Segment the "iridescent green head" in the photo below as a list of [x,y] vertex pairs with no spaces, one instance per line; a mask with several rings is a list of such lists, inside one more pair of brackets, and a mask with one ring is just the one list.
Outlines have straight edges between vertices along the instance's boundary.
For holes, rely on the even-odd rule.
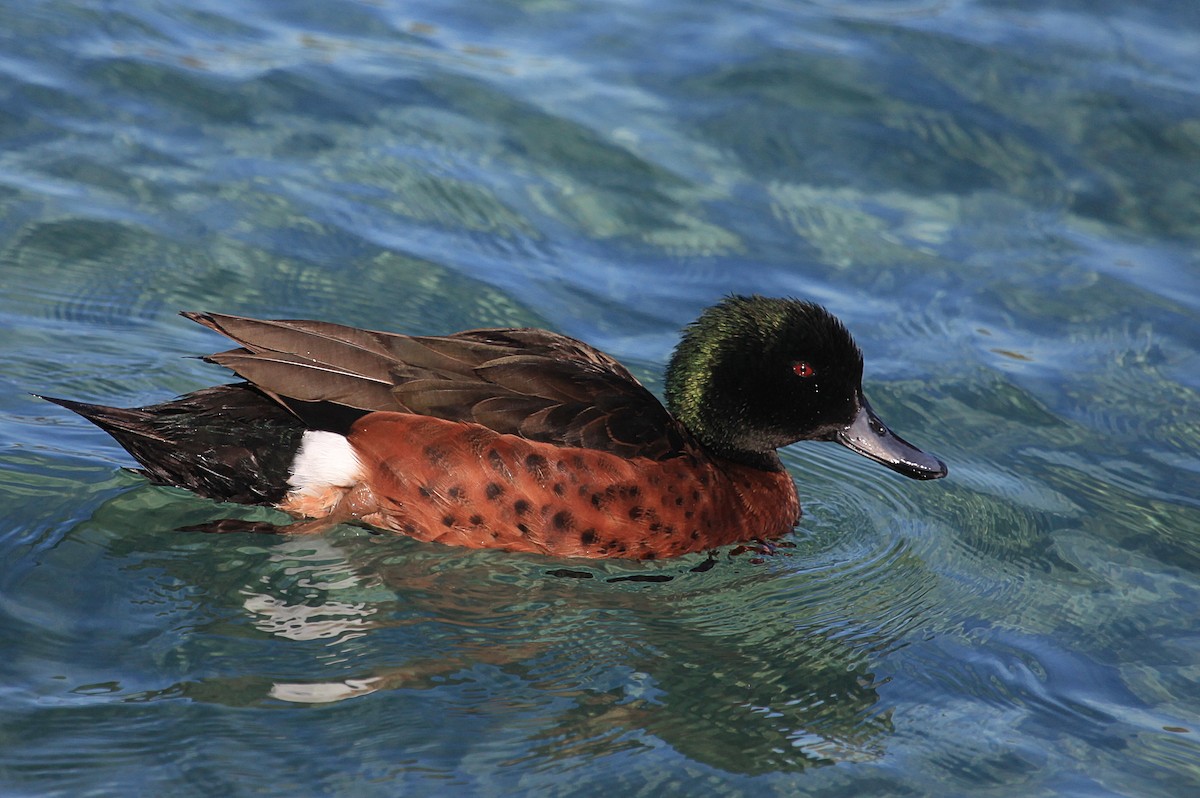
[[707,310],[687,328],[668,365],[666,384],[667,407],[710,451],[733,460],[777,468],[776,448],[802,440],[833,440],[912,478],[929,479],[946,475],[945,465],[894,435],[874,414],[862,393],[862,352],[839,320],[819,305],[805,301],[754,296],[732,296]]

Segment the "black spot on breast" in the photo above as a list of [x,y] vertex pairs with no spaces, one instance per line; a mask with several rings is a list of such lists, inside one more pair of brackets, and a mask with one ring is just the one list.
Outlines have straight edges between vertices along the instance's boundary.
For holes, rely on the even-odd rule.
[[513,508],[517,515],[524,515],[530,510],[530,503],[524,499],[519,499],[513,503]]
[[628,510],[628,515],[631,520],[638,520],[645,516],[646,514],[645,508],[638,506],[633,506]]
[[697,502],[700,498],[700,492],[697,490],[693,490],[692,493],[692,500]]
[[417,533],[417,527],[413,523],[409,522],[404,524],[402,530],[403,533],[410,536],[415,536]]
[[600,493],[592,493],[590,501],[593,506],[598,509],[602,507],[606,502],[606,497]]
[[478,514],[472,514],[469,519],[470,524],[474,526],[479,526],[483,525],[484,521],[482,515]]
[[544,483],[549,477],[549,463],[545,457],[539,454],[534,453],[528,455],[525,460],[525,469],[540,483]]
[[590,546],[595,542],[597,537],[595,529],[589,528],[580,533],[580,543],[585,546]]
[[494,448],[488,450],[487,455],[487,459],[490,467],[508,482],[513,482],[513,476],[502,455]]
[[573,517],[569,510],[561,510],[553,516],[552,521],[555,528],[559,530],[567,530],[571,528],[573,524]]
[[499,483],[491,482],[486,486],[485,493],[487,500],[495,500],[504,493],[504,488]]
[[565,494],[565,488],[563,483],[559,482],[554,484],[553,488],[553,492],[557,495],[561,497]]
[[447,456],[447,451],[442,447],[430,444],[424,447],[424,456],[430,461],[436,463],[444,462]]
[[524,535],[528,535],[530,531],[528,526],[523,523],[518,523],[517,526],[518,531]]
[[432,491],[426,486],[423,485],[418,487],[418,491],[420,496],[424,498],[430,498],[432,495]]
[[442,520],[442,524],[447,527],[452,527],[456,522],[455,516],[450,515],[445,515]]
[[454,486],[449,489],[448,494],[452,499],[461,502],[466,496],[465,490],[460,486]]

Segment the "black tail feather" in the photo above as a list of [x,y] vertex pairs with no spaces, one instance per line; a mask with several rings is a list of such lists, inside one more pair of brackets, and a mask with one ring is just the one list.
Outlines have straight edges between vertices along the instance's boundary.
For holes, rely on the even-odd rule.
[[106,431],[144,467],[138,470],[156,484],[184,487],[210,499],[248,504],[275,504],[286,494],[289,469],[306,427],[295,415],[253,387],[242,383],[204,389],[158,405],[125,409],[50,397],[41,397],[74,412]]

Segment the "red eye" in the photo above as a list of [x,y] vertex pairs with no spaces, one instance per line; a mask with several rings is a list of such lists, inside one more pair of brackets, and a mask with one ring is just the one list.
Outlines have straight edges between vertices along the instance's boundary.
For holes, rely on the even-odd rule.
[[793,364],[793,371],[797,377],[808,378],[813,377],[816,373],[815,369],[807,361],[798,361]]

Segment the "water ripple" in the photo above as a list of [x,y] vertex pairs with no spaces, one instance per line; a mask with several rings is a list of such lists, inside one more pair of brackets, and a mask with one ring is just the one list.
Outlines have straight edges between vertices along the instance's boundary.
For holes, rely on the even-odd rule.
[[[5,4],[0,61],[0,337],[0,492],[9,522],[0,538],[0,636],[4,641],[0,771],[13,794],[661,794],[810,793],[947,795],[1195,792],[1198,461],[1196,315],[1196,12],[1189,4],[872,2],[393,5],[334,1],[297,7],[205,0],[187,5]],[[774,553],[729,550],[662,563],[581,563],[446,549],[344,529],[310,540],[182,535],[176,529],[232,511],[121,472],[130,461],[100,433],[31,399],[30,390],[118,402],[160,399],[221,379],[219,370],[180,357],[221,345],[173,313],[194,307],[432,333],[491,324],[546,326],[602,344],[656,385],[678,328],[727,291],[803,295],[827,303],[852,326],[867,355],[867,393],[896,431],[949,461],[948,479],[915,484],[834,446],[802,444],[782,454],[799,487],[806,516]]]

